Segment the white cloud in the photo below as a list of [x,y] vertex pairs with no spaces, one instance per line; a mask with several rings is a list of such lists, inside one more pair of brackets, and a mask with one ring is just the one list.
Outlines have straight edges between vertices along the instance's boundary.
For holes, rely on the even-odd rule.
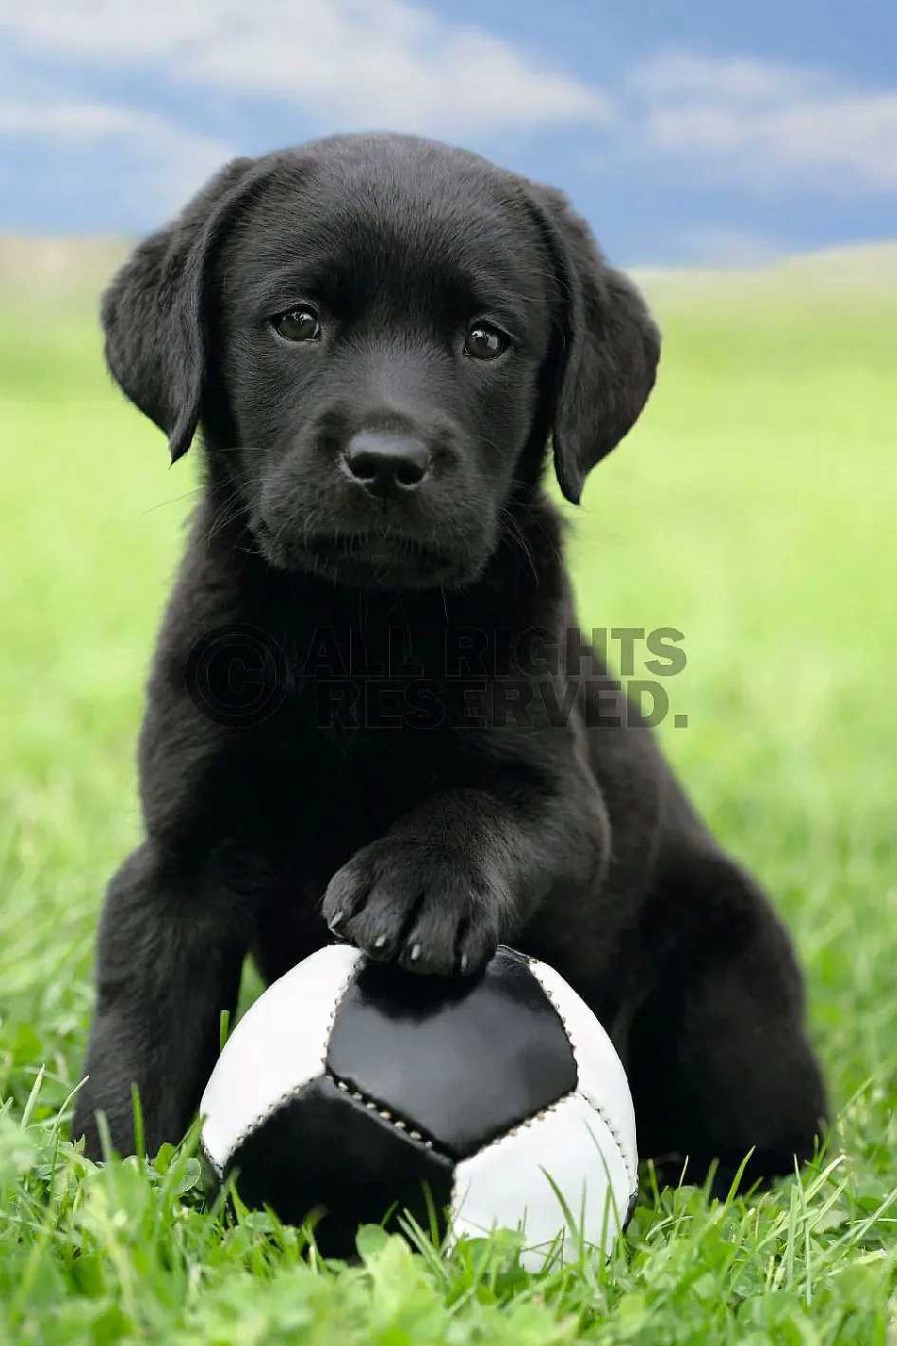
[[133,115],[122,109],[95,104],[72,102],[60,102],[53,104],[18,102],[8,99],[0,101],[0,134],[12,136],[34,136],[75,140],[90,139],[133,129]]
[[838,191],[854,188],[888,191],[897,188],[897,89],[877,91],[857,90],[822,72],[761,61],[671,53],[644,64],[630,80],[639,106],[638,117],[647,146],[659,153],[701,160],[719,177],[773,186],[784,184]]
[[[48,98],[23,100],[0,99],[0,137],[34,137],[61,147],[71,170],[80,161],[77,155],[100,148],[111,154],[120,151],[112,171],[118,192],[137,202],[150,217],[172,211],[208,175],[235,152],[232,147],[223,141],[192,132],[163,117],[120,105]],[[84,163],[85,176],[92,170]]]
[[[138,71],[197,89],[212,88],[274,99],[302,114],[303,128],[390,127],[457,139],[486,148],[496,132],[576,124],[590,132],[615,120],[615,140],[634,173],[665,159],[709,183],[812,193],[893,192],[897,187],[897,88],[859,89],[827,72],[763,60],[680,51],[661,54],[622,74],[617,96],[560,70],[542,68],[538,53],[404,0],[156,0],[153,4],[121,0],[0,0],[0,32],[11,36],[21,56],[59,57],[64,79],[65,63]],[[53,89],[48,100],[0,101],[0,131],[88,142],[89,138],[133,137],[135,158],[170,165],[172,203],[230,152],[219,142],[139,110],[66,100]]]
[[139,6],[131,0],[27,0],[0,0],[0,24],[28,47],[121,66],[163,63],[168,77],[283,97],[329,127],[356,125],[388,127],[442,135],[458,135],[569,122],[606,122],[612,115],[611,101],[603,92],[571,76],[545,68],[507,42],[476,28],[455,25],[403,0],[259,0],[250,6],[243,0],[164,0]]
[[631,85],[653,99],[696,98],[735,100],[741,103],[774,102],[790,98],[798,91],[805,92],[824,89],[830,81],[818,72],[794,67],[783,63],[728,56],[710,56],[684,51],[668,51],[648,60],[634,70],[630,79]]

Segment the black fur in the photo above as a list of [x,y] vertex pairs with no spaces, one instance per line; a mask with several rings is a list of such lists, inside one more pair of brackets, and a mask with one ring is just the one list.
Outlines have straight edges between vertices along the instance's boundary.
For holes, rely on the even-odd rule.
[[[504,940],[555,965],[612,1030],[631,1074],[642,1152],[677,1163],[688,1154],[695,1177],[716,1159],[724,1183],[753,1146],[752,1175],[771,1177],[810,1153],[825,1110],[824,1088],[803,1027],[803,991],[789,940],[763,894],[712,840],[617,685],[577,641],[559,522],[540,485],[549,439],[563,493],[577,501],[586,474],[632,427],[653,385],[660,338],[639,294],[608,266],[563,197],[460,151],[405,136],[345,136],[227,167],[169,227],[140,246],[112,284],[103,307],[109,365],[127,395],[169,435],[174,459],[203,427],[205,490],[158,642],[139,753],[146,838],[110,883],[99,939],[98,1004],[74,1129],[98,1155],[97,1108],[105,1112],[116,1147],[133,1148],[131,1082],[139,1084],[149,1149],[183,1134],[216,1055],[219,1011],[233,1007],[243,958],[250,949],[269,980],[328,940],[328,925],[372,954],[429,974],[473,974]],[[346,471],[346,444],[360,431],[426,446],[431,469],[417,489],[383,500]],[[309,301],[321,314],[320,340],[287,344],[269,319]],[[508,331],[512,346],[493,362],[464,354],[465,330],[478,319]],[[539,661],[520,659],[520,636],[535,633]],[[250,688],[244,703],[232,684],[234,667]]]

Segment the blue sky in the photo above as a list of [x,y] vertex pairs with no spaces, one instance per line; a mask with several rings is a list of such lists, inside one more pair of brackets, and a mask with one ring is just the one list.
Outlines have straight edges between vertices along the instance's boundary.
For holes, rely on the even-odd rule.
[[621,264],[692,263],[751,265],[776,255],[897,236],[897,7],[892,0],[753,0],[746,5],[678,1],[500,0],[419,4],[414,0],[88,0],[0,0],[0,231],[23,233],[132,233],[149,229],[173,212],[217,165],[234,153],[255,153],[338,129],[397,127],[465,144],[517,170],[563,187],[591,221],[610,256]]

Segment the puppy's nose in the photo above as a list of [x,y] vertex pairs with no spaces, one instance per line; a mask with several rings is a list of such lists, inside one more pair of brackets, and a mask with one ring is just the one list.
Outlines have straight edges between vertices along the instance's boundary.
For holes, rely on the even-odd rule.
[[379,431],[361,431],[351,438],[345,451],[345,465],[350,475],[374,495],[379,497],[396,496],[415,490],[428,476],[431,461],[430,452],[422,441],[409,435]]

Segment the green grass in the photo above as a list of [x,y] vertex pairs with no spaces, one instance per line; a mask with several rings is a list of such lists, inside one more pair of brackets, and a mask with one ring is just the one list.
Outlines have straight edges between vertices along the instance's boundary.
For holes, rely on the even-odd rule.
[[826,1065],[838,1117],[821,1160],[768,1195],[716,1205],[690,1186],[656,1193],[647,1174],[642,1204],[613,1258],[531,1278],[518,1269],[514,1236],[465,1245],[450,1256],[413,1255],[402,1241],[366,1232],[359,1266],[320,1265],[299,1233],[252,1212],[231,1223],[202,1208],[191,1147],[96,1169],[67,1142],[68,1097],[78,1081],[90,1004],[91,937],[104,880],[139,832],[132,753],[144,672],[195,478],[189,462],[168,473],[162,439],[123,403],[104,377],[89,298],[32,292],[28,270],[3,285],[10,298],[0,328],[1,515],[8,559],[3,577],[4,645],[0,669],[3,893],[0,914],[0,1296],[0,1342],[351,1343],[664,1343],[894,1346],[897,1341],[897,890],[894,877],[897,734],[894,505],[897,498],[894,268],[826,286],[820,264],[769,278],[648,279],[668,337],[660,387],[640,428],[591,480],[571,545],[585,625],[676,626],[684,632],[689,665],[668,690],[688,729],[662,728],[667,747],[719,835],[771,888],[796,935],[808,977],[813,1032]]

